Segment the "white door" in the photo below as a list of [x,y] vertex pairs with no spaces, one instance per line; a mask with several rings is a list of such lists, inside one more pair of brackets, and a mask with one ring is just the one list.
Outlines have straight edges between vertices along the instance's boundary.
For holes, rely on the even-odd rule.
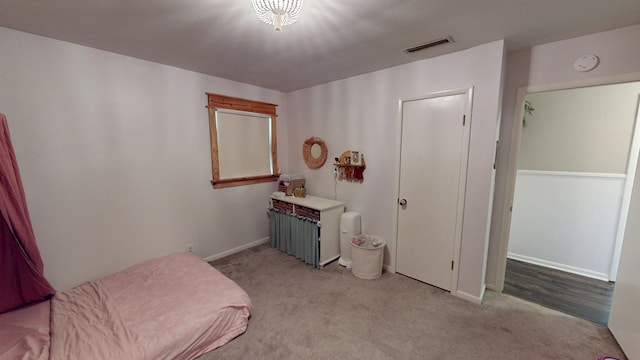
[[402,102],[402,110],[397,248],[397,272],[446,290],[451,290],[454,271],[455,249],[459,247],[461,232],[464,191],[466,183],[466,167],[469,137],[469,117],[465,115],[468,93],[459,93]]
[[[615,338],[629,359],[640,359],[640,311],[638,307],[640,303],[640,261],[640,183],[637,179],[633,192],[623,247],[623,251],[620,260],[608,325]],[[640,179],[640,173],[636,177]]]
[[[640,166],[636,170],[629,208],[625,233],[621,252],[608,325],[618,343],[629,359],[640,359],[640,312],[638,308],[640,301],[640,258]],[[636,126],[640,125],[640,107],[639,105],[636,120]],[[631,148],[636,155],[639,150],[637,146]]]

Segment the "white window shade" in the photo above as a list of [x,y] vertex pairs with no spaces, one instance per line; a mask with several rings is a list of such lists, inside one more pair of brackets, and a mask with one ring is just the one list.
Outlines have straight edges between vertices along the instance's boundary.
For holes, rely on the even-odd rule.
[[272,175],[273,171],[271,155],[271,117],[266,115],[222,109],[216,109],[216,116],[219,170],[221,179],[243,178],[257,176]]

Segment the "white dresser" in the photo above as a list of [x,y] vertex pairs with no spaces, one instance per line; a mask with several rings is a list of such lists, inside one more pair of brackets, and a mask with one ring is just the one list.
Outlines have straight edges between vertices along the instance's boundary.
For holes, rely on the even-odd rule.
[[[271,207],[280,211],[312,219],[318,221],[319,235],[319,268],[340,257],[340,218],[345,209],[345,204],[339,201],[308,195],[305,197],[297,197],[291,196],[279,197],[271,196]],[[282,226],[277,224],[272,226]]]

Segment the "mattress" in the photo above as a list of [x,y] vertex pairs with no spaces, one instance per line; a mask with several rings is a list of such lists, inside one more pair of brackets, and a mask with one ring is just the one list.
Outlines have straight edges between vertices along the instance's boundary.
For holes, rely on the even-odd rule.
[[[198,257],[189,253],[177,253],[141,264],[96,281],[88,282],[67,291],[59,292],[51,301],[50,328],[41,322],[29,325],[40,329],[35,334],[31,328],[32,336],[50,332],[50,338],[39,336],[39,342],[23,340],[14,349],[18,354],[26,349],[41,357],[25,357],[25,359],[47,359],[45,352],[49,352],[50,360],[97,359],[193,359],[226,343],[241,334],[246,330],[252,307],[251,300],[242,288]],[[49,318],[48,303],[39,307],[39,319]],[[8,347],[0,343],[0,359],[4,359],[3,349]],[[4,333],[5,324],[3,320],[0,324],[0,332]]]

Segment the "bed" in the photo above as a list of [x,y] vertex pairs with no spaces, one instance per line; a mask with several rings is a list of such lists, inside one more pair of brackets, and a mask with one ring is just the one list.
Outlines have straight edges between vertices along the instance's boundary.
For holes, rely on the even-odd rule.
[[0,359],[48,359],[52,360],[95,359],[193,359],[228,342],[246,330],[252,307],[251,300],[243,289],[198,257],[189,253],[177,253],[152,260],[98,280],[85,283],[77,287],[57,294],[51,300],[0,315]]

